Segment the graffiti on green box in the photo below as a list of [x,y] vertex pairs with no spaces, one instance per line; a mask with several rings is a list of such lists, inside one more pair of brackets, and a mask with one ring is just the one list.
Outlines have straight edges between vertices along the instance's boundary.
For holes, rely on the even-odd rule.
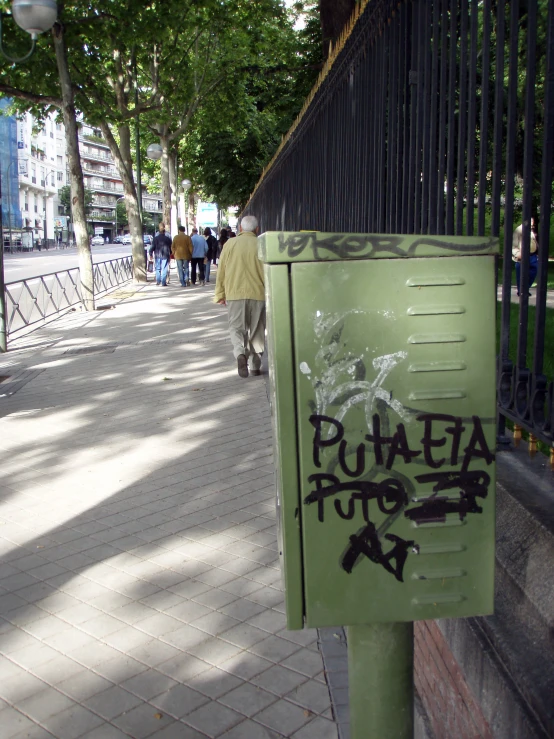
[[[371,430],[355,448],[355,466],[349,465],[347,459],[350,448],[342,421],[327,415],[313,414],[309,420],[314,429],[312,453],[314,467],[321,469],[324,450],[331,449],[344,479],[330,472],[317,472],[307,477],[312,489],[304,499],[306,505],[316,504],[318,521],[323,524],[331,515],[344,520],[352,520],[361,513],[365,524],[360,530],[350,536],[348,544],[341,557],[341,568],[350,574],[355,565],[364,558],[382,566],[399,581],[403,583],[403,570],[409,552],[418,550],[417,542],[384,532],[401,515],[418,525],[429,523],[445,522],[447,514],[456,514],[462,522],[468,515],[482,513],[482,501],[487,497],[490,477],[484,469],[494,461],[494,455],[488,447],[481,420],[477,415],[467,419],[445,414],[421,413],[414,418],[422,430],[418,447],[410,447],[403,423],[397,423],[393,434],[382,432],[380,415],[376,412],[372,417]],[[411,499],[402,478],[394,475],[394,466],[399,457],[405,464],[418,463],[427,471],[414,475],[415,482],[430,487],[432,492],[423,498]],[[381,480],[367,479],[367,473],[374,469],[390,475]],[[377,510],[386,515],[385,523],[377,529],[374,521]],[[479,461],[481,469],[469,469],[474,459]],[[343,493],[350,493],[347,501]],[[468,439],[464,447],[462,441]]]

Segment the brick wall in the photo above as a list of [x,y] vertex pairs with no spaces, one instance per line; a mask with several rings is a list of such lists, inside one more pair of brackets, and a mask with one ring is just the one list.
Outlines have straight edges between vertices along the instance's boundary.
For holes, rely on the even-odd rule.
[[491,731],[478,704],[471,693],[458,664],[454,658],[442,633],[434,621],[421,621],[414,624],[415,653],[414,658],[414,675],[415,685],[432,726],[435,739],[494,739]]

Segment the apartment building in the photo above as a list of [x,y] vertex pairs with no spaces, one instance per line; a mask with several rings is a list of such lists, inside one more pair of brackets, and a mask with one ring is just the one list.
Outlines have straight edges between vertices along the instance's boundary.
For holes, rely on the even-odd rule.
[[[21,233],[13,236],[24,245],[30,245],[38,241],[69,240],[72,235],[71,217],[67,216],[58,196],[59,188],[69,184],[64,125],[56,122],[55,115],[49,115],[43,124],[39,124],[29,113],[17,120],[17,143],[20,207],[22,219]],[[123,196],[123,185],[109,148],[102,136],[101,131],[83,122],[79,130],[79,144],[85,187],[93,192],[92,208],[87,218],[90,232],[100,234],[112,242],[117,232],[122,234],[126,229],[116,222],[116,204]],[[143,186],[143,208],[152,214],[155,222],[161,217],[162,207],[161,196],[157,194],[147,194]]]
[[63,126],[55,121],[55,117],[51,115],[45,121],[43,125],[39,125],[29,113],[17,120],[17,145],[19,184],[19,195],[22,226],[19,238],[26,246],[38,240],[53,239],[61,235],[61,223],[56,221],[58,189],[66,183],[65,150],[65,140]]

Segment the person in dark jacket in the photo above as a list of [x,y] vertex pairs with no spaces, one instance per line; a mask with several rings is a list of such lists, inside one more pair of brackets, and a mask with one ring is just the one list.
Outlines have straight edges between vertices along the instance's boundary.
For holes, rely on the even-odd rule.
[[221,255],[222,250],[225,244],[229,237],[228,232],[226,228],[221,228],[220,232],[218,253],[218,257],[222,256]]
[[159,231],[153,239],[153,243],[149,251],[150,257],[154,256],[155,261],[156,285],[167,286],[167,279],[172,242],[169,236],[165,235],[165,227],[164,223],[159,223]]
[[205,270],[206,282],[209,283],[210,281],[210,269],[212,261],[216,265],[217,253],[217,242],[216,238],[212,234],[210,228],[206,227],[204,231],[204,236],[208,245],[208,249],[206,257],[207,261],[206,260]]

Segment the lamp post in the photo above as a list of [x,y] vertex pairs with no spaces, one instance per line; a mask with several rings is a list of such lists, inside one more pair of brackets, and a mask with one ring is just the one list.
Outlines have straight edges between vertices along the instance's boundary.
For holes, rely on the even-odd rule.
[[[16,24],[31,35],[32,42],[30,51],[22,57],[14,58],[7,54],[3,47],[2,38],[3,31],[2,26],[2,13],[0,13],[0,52],[10,63],[17,63],[27,60],[34,52],[38,35],[52,28],[57,18],[57,5],[55,0],[12,0],[12,14]],[[1,171],[0,172],[0,352],[7,352],[6,314],[4,263],[3,211],[2,204]]]
[[188,213],[188,203],[187,199],[188,197],[187,193],[190,188],[192,183],[189,179],[184,179],[181,184],[184,192],[185,214],[185,219],[186,231],[188,235],[189,230]]

